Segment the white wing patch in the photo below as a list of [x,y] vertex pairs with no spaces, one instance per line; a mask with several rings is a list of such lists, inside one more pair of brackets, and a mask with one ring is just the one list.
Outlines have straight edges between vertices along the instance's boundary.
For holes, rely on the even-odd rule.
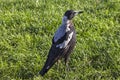
[[66,28],[66,32],[70,31],[70,27],[69,29],[70,24],[68,23]]
[[73,34],[73,33],[72,31],[69,35],[68,39],[63,42],[63,43],[56,45],[56,47],[59,47],[61,49],[66,47],[72,38]]

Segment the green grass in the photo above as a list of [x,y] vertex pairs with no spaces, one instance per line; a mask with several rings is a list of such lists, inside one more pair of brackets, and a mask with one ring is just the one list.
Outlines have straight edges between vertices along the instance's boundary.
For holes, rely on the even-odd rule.
[[[120,80],[120,0],[64,0],[0,0],[0,80],[21,80],[25,79],[32,80]],[[77,34],[77,44],[73,52],[70,57],[69,65],[70,71],[65,71],[66,68],[63,61],[60,62],[59,65],[55,64],[44,77],[38,76],[38,72],[43,66],[48,54],[51,45],[51,41],[55,31],[61,23],[61,20],[64,13],[67,9],[80,10],[84,10],[84,13],[74,18],[73,22],[74,22]]]

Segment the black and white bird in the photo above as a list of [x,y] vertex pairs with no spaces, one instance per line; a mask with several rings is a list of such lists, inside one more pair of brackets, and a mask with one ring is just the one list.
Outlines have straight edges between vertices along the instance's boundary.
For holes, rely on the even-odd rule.
[[83,13],[83,11],[77,11],[71,10],[67,10],[64,15],[62,21],[62,23],[58,30],[56,31],[52,40],[52,45],[49,51],[49,53],[46,61],[44,66],[40,72],[38,73],[42,76],[44,76],[48,71],[59,59],[64,58],[65,63],[66,65],[69,57],[69,56],[73,49],[76,43],[76,34],[73,23],[72,24],[72,19],[78,14]]

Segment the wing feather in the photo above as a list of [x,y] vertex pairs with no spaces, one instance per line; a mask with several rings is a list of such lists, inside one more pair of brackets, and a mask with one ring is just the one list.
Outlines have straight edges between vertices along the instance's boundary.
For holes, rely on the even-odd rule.
[[47,73],[48,70],[54,65],[56,61],[59,61],[57,60],[63,57],[61,56],[65,56],[63,55],[67,52],[68,48],[67,47],[62,49],[58,48],[56,48],[56,45],[52,44],[54,45],[52,45],[50,50],[46,61],[44,66],[40,72],[40,73],[42,76],[46,73]]

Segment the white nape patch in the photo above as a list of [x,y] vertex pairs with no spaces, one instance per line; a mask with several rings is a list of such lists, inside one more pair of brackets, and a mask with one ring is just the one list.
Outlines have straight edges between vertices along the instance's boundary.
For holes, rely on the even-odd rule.
[[70,27],[69,29],[70,23],[70,19],[69,21],[65,15],[62,20],[62,24],[56,32],[54,36],[54,41],[57,42],[57,40],[58,40],[65,35],[66,32],[70,31]]
[[56,32],[54,36],[54,42],[58,42],[56,41],[58,40],[65,35],[66,31],[66,27],[63,25],[62,24]]
[[72,38],[73,34],[73,33],[72,31],[69,35],[68,39],[63,42],[63,43],[56,45],[56,47],[59,47],[61,49],[66,47]]
[[67,20],[68,22],[67,16],[63,16],[62,20],[62,24],[66,24]]
[[68,20],[67,16],[64,16],[62,20],[62,24],[64,25],[68,24],[67,25],[69,24],[70,26],[70,20]]
[[[65,23],[65,24],[67,27],[66,28],[66,32],[70,31],[70,27],[69,29],[70,24],[70,20],[67,19]],[[64,17],[66,17],[65,15]]]

